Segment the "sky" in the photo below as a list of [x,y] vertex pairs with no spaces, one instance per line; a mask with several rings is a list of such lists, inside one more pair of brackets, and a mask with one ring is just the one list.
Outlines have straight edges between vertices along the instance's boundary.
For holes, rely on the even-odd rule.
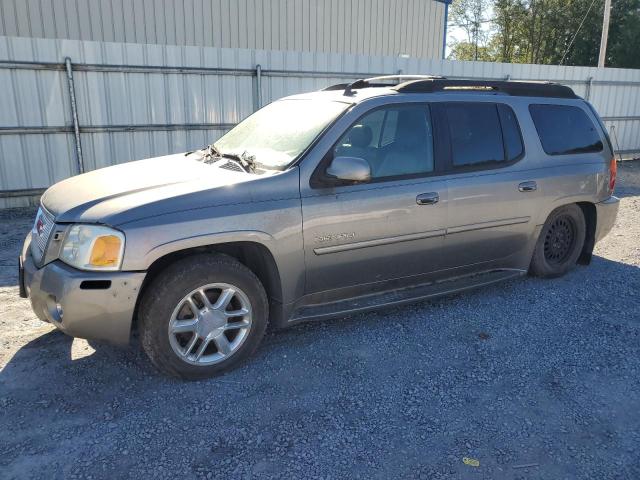
[[460,28],[449,25],[447,28],[447,39],[446,56],[450,55],[451,49],[451,45],[455,42],[461,41],[466,39],[466,33]]
[[[447,27],[447,39],[446,56],[450,55],[451,49],[450,45],[454,43],[459,41],[466,40],[466,34],[464,30],[458,27],[453,26],[449,21],[449,25]],[[485,18],[491,18],[493,14],[493,8],[492,6],[487,10]],[[487,22],[483,24],[483,29],[490,30],[491,24]]]

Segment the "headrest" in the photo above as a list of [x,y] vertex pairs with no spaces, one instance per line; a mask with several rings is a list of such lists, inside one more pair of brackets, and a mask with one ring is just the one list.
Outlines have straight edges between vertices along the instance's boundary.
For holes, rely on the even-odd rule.
[[349,136],[349,142],[352,147],[364,148],[369,146],[371,142],[373,135],[371,128],[367,125],[363,125],[359,124],[354,126],[351,130]]

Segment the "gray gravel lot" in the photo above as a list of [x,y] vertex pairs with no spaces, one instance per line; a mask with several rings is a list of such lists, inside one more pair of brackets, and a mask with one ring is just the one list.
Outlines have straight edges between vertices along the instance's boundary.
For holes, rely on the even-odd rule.
[[[623,479],[640,479],[640,161],[621,165],[617,193],[623,199],[615,230],[597,246],[593,263],[557,280],[523,279],[443,299],[333,321],[309,324],[268,335],[253,361],[221,378],[187,384],[157,375],[139,349],[125,350],[68,338],[35,318],[26,300],[18,298],[16,259],[23,237],[31,225],[33,212],[0,212],[0,478],[306,478]],[[466,465],[464,457],[479,460],[479,466]]]

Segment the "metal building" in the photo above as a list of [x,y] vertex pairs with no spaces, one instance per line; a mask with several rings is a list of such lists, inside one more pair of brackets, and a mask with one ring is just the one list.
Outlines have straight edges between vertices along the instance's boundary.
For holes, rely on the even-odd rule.
[[274,50],[395,56],[400,55],[432,59],[440,57],[443,44],[446,0],[431,0],[0,0],[0,36],[11,36],[112,42]]
[[0,0],[0,121],[0,208],[34,205],[46,187],[69,176],[123,162],[195,149],[213,142],[254,110],[280,97],[367,77],[398,72],[441,75],[453,78],[471,78],[556,81],[570,86],[580,95],[592,102],[603,117],[619,156],[636,156],[640,151],[640,70],[452,61],[440,59],[447,0]]

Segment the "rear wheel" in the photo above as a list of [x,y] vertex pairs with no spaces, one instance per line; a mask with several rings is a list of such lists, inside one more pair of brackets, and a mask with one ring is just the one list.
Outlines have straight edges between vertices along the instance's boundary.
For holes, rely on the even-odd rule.
[[188,257],[168,267],[147,288],[139,309],[141,343],[153,364],[163,373],[187,379],[206,378],[226,371],[236,366],[254,352],[263,337],[268,318],[268,304],[265,291],[258,279],[249,269],[233,258],[217,254]]
[[583,247],[586,233],[586,225],[584,216],[579,206],[572,204],[557,208],[549,216],[543,227],[535,248],[530,267],[530,273],[535,276],[546,277],[557,277],[563,275],[575,266]]

